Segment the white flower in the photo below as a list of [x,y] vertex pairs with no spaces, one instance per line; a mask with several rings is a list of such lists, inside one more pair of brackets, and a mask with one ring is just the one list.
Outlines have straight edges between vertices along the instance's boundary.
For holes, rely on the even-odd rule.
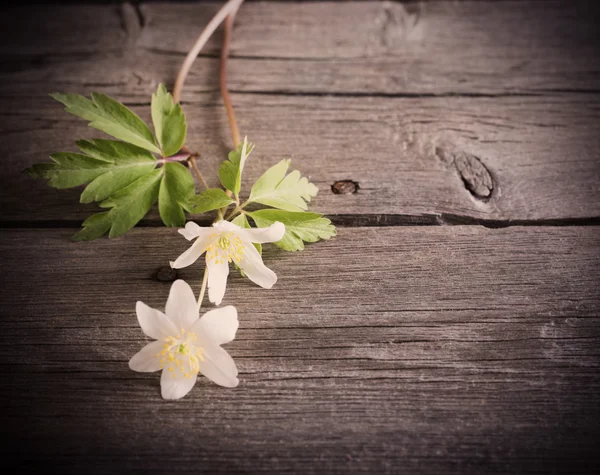
[[209,300],[218,306],[221,302],[225,292],[227,279],[229,272],[229,262],[235,262],[248,278],[260,286],[269,289],[277,282],[277,275],[263,264],[262,257],[251,243],[266,243],[280,241],[285,233],[285,226],[278,221],[266,228],[242,228],[230,222],[221,220],[210,227],[203,228],[191,221],[178,231],[188,240],[196,239],[193,245],[171,264],[173,268],[182,268],[193,264],[205,251],[208,274],[208,288]]
[[140,372],[154,372],[162,369],[161,384],[162,397],[166,399],[179,399],[186,395],[194,386],[199,372],[217,384],[227,387],[236,387],[239,382],[237,376],[238,372],[232,357],[219,345],[232,341],[238,328],[237,310],[232,306],[211,310],[200,318],[193,292],[189,285],[182,280],[177,280],[172,285],[164,313],[149,307],[140,301],[137,302],[136,311],[139,323],[144,333],[157,341],[148,344],[128,361],[132,370]]

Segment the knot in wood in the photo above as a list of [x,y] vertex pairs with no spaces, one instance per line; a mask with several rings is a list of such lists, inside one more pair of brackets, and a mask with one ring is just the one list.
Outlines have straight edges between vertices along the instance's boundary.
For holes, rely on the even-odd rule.
[[494,183],[491,174],[487,168],[479,158],[473,155],[460,151],[450,151],[440,148],[436,148],[436,155],[446,164],[454,167],[462,180],[465,187],[475,198],[486,201],[490,198],[494,188]]

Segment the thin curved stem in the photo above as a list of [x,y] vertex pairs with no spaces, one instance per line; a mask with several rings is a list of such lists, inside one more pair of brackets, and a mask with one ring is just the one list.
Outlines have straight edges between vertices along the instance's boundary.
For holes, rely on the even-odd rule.
[[197,156],[191,156],[188,161],[188,162],[192,168],[197,177],[205,189],[208,189],[209,187],[198,167],[196,162]]
[[208,275],[208,270],[206,267],[204,274],[200,292],[197,304],[198,311],[200,310],[206,289],[207,285]]
[[158,159],[157,160],[157,164],[162,165],[166,163],[175,162],[186,162],[191,159],[189,158],[192,156],[189,152],[185,151],[169,157],[165,157]]
[[247,201],[245,203],[238,205],[234,208],[232,209],[230,213],[225,219],[229,221],[234,217],[237,215],[242,213],[244,209],[244,208],[251,202]]
[[[232,102],[227,87],[227,64],[231,39],[231,34],[237,10],[233,11],[225,20],[225,25],[222,50],[221,51],[219,75],[219,80],[220,90],[224,103],[232,135],[234,148],[236,150],[241,141],[240,135],[236,120]],[[227,207],[218,210],[217,220],[223,220]],[[233,192],[226,190],[226,194],[231,197]],[[239,203],[239,199],[236,195],[236,199]]]
[[198,38],[196,42],[186,57],[181,67],[176,80],[173,92],[173,100],[178,103],[181,97],[181,93],[184,83],[193,63],[204,46],[218,27],[225,19],[228,15],[235,14],[244,0],[229,0],[217,13],[206,26]]
[[237,148],[241,141],[240,139],[240,135],[235,116],[232,102],[227,87],[227,64],[231,39],[231,34],[236,12],[234,12],[227,16],[225,23],[223,44],[221,52],[219,78],[220,90],[226,110],[233,139],[234,149]]

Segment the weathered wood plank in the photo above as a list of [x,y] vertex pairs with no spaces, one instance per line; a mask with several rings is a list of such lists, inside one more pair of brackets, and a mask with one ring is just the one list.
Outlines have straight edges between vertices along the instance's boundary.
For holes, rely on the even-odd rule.
[[[403,215],[410,221],[451,222],[457,218],[500,221],[584,218],[600,216],[600,168],[598,158],[600,143],[599,97],[584,94],[550,97],[459,98],[363,98],[263,96],[239,94],[234,96],[241,129],[258,147],[245,171],[249,184],[268,167],[285,157],[293,157],[293,164],[316,182],[321,191],[313,208],[330,215],[353,214],[360,216]],[[91,131],[84,122],[63,112],[61,106],[50,99],[32,98],[21,100],[6,98],[0,101],[1,129],[5,149],[12,151],[1,162],[4,184],[0,191],[5,221],[82,220],[97,208],[93,205],[81,206],[78,202],[79,190],[52,190],[41,180],[35,180],[21,173],[26,166],[45,160],[50,153],[62,150],[72,150],[74,139],[102,136],[100,132]],[[216,171],[227,152],[228,132],[223,109],[218,98],[211,94],[197,94],[184,106],[188,116],[190,148],[202,152],[201,166],[212,185],[217,186]],[[331,191],[331,184],[344,178],[359,181],[360,189],[357,194],[337,195]],[[133,107],[148,119],[149,105]],[[158,223],[156,214],[149,219]]]
[[[422,5],[415,33],[404,31],[409,19],[401,3],[370,2],[343,4],[247,4],[240,16],[230,76],[241,127],[260,146],[248,176],[254,179],[265,167],[288,155],[321,186],[321,194],[315,205],[329,215],[355,215],[359,222],[452,222],[464,220],[515,221],[584,219],[600,216],[600,190],[598,97],[595,93],[528,97],[537,86],[511,83],[520,70],[524,78],[534,77],[530,65],[543,79],[566,73],[564,82],[540,86],[540,90],[588,90],[577,81],[598,85],[595,73],[593,10],[583,2],[567,8],[562,2],[478,3],[435,2]],[[18,8],[2,18],[20,32],[1,43],[4,53],[0,132],[9,155],[2,163],[4,185],[0,191],[4,222],[83,220],[94,208],[77,205],[77,192],[55,192],[19,173],[26,166],[46,159],[48,153],[69,148],[75,138],[95,135],[46,99],[47,91],[108,92],[129,103],[145,103],[158,82],[171,82],[191,39],[181,31],[196,30],[219,4],[152,5],[81,6],[70,9],[39,7],[21,16]],[[227,132],[215,87],[217,58],[200,58],[185,92],[186,109],[190,117],[190,144],[201,152],[210,177],[227,149]],[[314,92],[432,94],[436,97],[294,97],[254,94],[247,91]],[[404,75],[418,70],[419,77],[392,90],[376,84],[394,77],[401,64]],[[361,185],[357,195],[333,195],[330,186],[339,179],[353,179]],[[448,93],[497,94],[502,97],[437,97]],[[348,61],[374,78],[367,79],[338,61]],[[495,80],[518,95],[504,98],[505,89],[493,89]],[[330,67],[335,77],[329,81],[320,69]],[[217,38],[209,46],[208,55],[219,51]],[[426,62],[443,67],[424,73]],[[438,89],[420,89],[414,85],[435,84]],[[462,72],[458,79],[447,71],[446,67]],[[41,15],[50,16],[51,21],[35,22]],[[572,62],[586,67],[595,80]],[[283,70],[271,74],[270,64]],[[38,213],[40,203],[46,204],[43,215]],[[318,69],[306,69],[312,60]],[[475,70],[474,79],[463,78]],[[478,81],[492,89],[480,89]],[[155,213],[149,221],[159,222]]]
[[[272,291],[261,290],[234,276],[224,303],[236,303],[242,320],[237,340],[227,346],[240,368],[241,386],[228,391],[201,381],[186,399],[172,404],[160,400],[157,376],[129,372],[126,361],[144,342],[133,311],[136,298],[155,306],[163,306],[170,284],[155,281],[155,271],[187,246],[182,238],[169,229],[138,229],[121,239],[74,245],[67,240],[72,230],[3,230],[0,245],[3,330],[0,334],[3,421],[2,434],[9,437],[1,450],[31,466],[52,462],[55,470],[72,473],[100,473],[112,470],[279,473],[397,473],[399,469],[423,473],[470,473],[581,472],[598,458],[600,291],[598,287],[600,227],[486,229],[474,226],[341,229],[338,239],[313,245],[301,254],[287,254],[268,247],[264,258],[281,278]],[[182,271],[184,279],[199,284],[200,266]]]
[[[242,6],[233,39],[229,78],[232,89],[242,91],[285,91],[295,93],[480,94],[530,93],[560,90],[598,91],[598,44],[596,32],[600,11],[592,2],[463,2],[444,1],[409,5],[388,2],[316,3],[252,3]],[[49,10],[45,7],[27,8],[2,17],[6,23],[0,31],[18,33],[6,35],[0,49],[7,57],[3,65],[7,72],[4,93],[27,95],[33,78],[42,78],[55,88],[62,89],[76,83],[112,85],[121,91],[126,88],[145,99],[150,92],[148,76],[157,75],[172,82],[179,64],[202,27],[221,4],[164,4],[148,3],[138,7],[111,5]],[[193,69],[185,91],[190,94],[216,88],[216,78],[206,72],[214,70],[217,59],[204,58]],[[221,38],[214,37],[207,46],[206,55],[218,55]]]

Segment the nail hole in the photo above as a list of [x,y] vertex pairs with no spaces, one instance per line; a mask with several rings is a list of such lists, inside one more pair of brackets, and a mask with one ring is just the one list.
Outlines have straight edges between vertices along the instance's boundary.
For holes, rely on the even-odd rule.
[[353,194],[357,192],[360,188],[359,183],[355,181],[351,180],[340,180],[331,185],[331,189],[334,194]]
[[166,266],[159,268],[156,275],[157,280],[163,282],[171,282],[177,279],[177,271],[174,269],[170,267]]

